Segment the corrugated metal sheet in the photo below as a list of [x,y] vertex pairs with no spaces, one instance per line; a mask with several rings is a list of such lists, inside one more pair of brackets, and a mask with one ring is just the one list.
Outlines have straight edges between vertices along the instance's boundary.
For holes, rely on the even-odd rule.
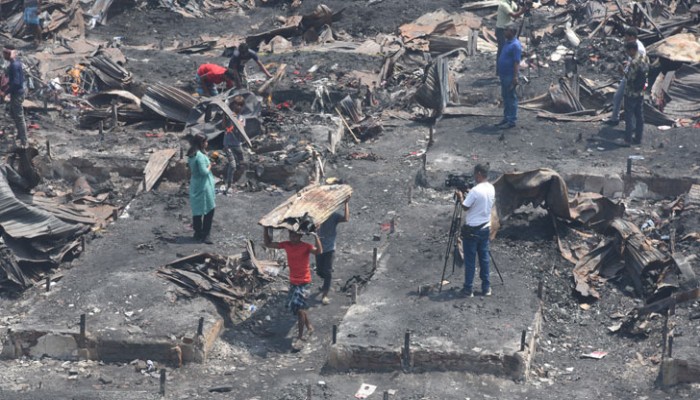
[[56,239],[66,237],[75,234],[81,229],[81,225],[69,224],[64,222],[45,211],[28,205],[18,200],[11,189],[3,171],[0,175],[0,225],[7,234],[14,238],[23,238],[30,239],[45,236]]
[[700,117],[700,66],[696,65],[685,65],[675,72],[673,80],[668,89],[667,94],[670,99],[664,107],[664,113],[674,118],[690,118],[692,119]]
[[348,185],[313,185],[308,186],[292,196],[269,213],[260,220],[259,224],[265,227],[282,228],[296,231],[299,228],[289,221],[297,220],[307,215],[313,218],[314,222],[318,224],[324,221],[352,195],[352,188]]
[[150,191],[155,185],[165,170],[171,158],[177,153],[177,149],[165,149],[154,152],[150,157],[144,171],[144,178],[146,181],[146,192]]
[[141,100],[143,106],[167,119],[184,123],[188,121],[189,114],[194,107],[198,104],[198,100],[189,94],[177,88],[159,83],[147,87],[146,93]]

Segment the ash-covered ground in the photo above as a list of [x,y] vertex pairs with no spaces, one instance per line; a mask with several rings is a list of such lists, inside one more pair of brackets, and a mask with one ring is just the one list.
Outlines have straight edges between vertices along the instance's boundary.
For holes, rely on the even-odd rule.
[[[535,112],[520,110],[518,127],[504,132],[492,127],[500,118],[472,116],[441,119],[436,127],[435,144],[427,150],[427,169],[423,169],[420,152],[428,147],[428,125],[400,118],[385,118],[382,134],[358,144],[346,137],[334,155],[326,153],[325,177],[337,177],[353,186],[351,221],[340,228],[331,305],[324,306],[314,297],[309,315],[317,331],[301,352],[290,350],[296,322],[284,307],[284,293],[269,292],[265,304],[241,323],[224,316],[227,325],[206,362],[164,366],[168,371],[165,399],[306,399],[310,387],[312,399],[350,399],[364,382],[378,387],[373,399],[392,389],[391,399],[700,399],[700,387],[693,383],[661,388],[658,375],[661,358],[662,317],[650,318],[642,335],[611,334],[608,329],[631,309],[644,303],[623,278],[599,283],[600,301],[583,303],[573,290],[572,264],[560,257],[550,216],[541,208],[522,208],[505,222],[492,247],[500,268],[510,272],[508,260],[517,260],[520,277],[512,275],[504,285],[494,285],[494,297],[507,297],[511,288],[545,282],[543,330],[527,382],[459,372],[385,373],[332,371],[327,364],[332,325],[340,323],[351,304],[350,293],[340,291],[349,278],[371,276],[372,248],[382,245],[399,246],[396,276],[410,279],[411,269],[434,269],[434,280],[422,283],[429,286],[439,281],[452,210],[452,191],[443,184],[447,173],[469,173],[475,162],[490,161],[493,179],[502,173],[545,167],[565,173],[624,173],[629,155],[642,155],[644,160],[635,160],[634,172],[650,180],[668,177],[699,183],[700,151],[695,127],[660,131],[648,124],[643,145],[630,148],[613,143],[623,132],[591,122],[552,122],[536,118]],[[263,241],[258,219],[290,195],[294,185],[254,184],[240,187],[232,197],[218,196],[212,246],[191,243],[184,239],[190,236],[187,179],[167,178],[151,193],[134,195],[138,186],[127,178],[112,176],[91,183],[107,186],[113,203],[129,207],[129,216],[89,236],[86,253],[59,268],[74,285],[99,283],[92,275],[109,274],[117,256],[135,273],[153,274],[157,267],[194,251],[240,254],[244,238]],[[134,47],[190,39],[203,34],[244,36],[275,27],[275,17],[313,11],[319,1],[305,1],[297,11],[284,2],[273,2],[240,12],[221,11],[209,17],[187,18],[164,9],[116,7],[107,25],[88,32],[88,39],[107,40],[120,35],[128,69],[140,83],[160,81],[185,88],[201,62],[227,63],[227,58]],[[158,374],[138,372],[132,364],[21,358],[0,361],[0,399],[160,399]],[[159,124],[126,125],[110,131],[99,141],[96,129],[81,129],[69,114],[32,112],[27,118],[41,127],[29,136],[37,145],[51,139],[53,159],[86,158],[107,170],[128,170],[130,162],[142,168],[150,150],[179,145],[183,132],[165,132],[160,136],[145,135],[161,128]],[[385,0],[380,2],[326,0],[325,4],[335,11],[347,7],[333,29],[359,40],[397,31],[399,26],[439,7],[450,13],[461,11],[461,1],[410,2]],[[383,57],[329,52],[299,51],[261,56],[264,62],[287,63],[293,71],[306,71],[317,65],[314,78],[348,75],[353,70],[379,72]],[[294,105],[291,110],[277,110],[265,121],[288,140],[312,142],[326,134],[307,127],[326,124],[328,118],[312,111],[304,97],[314,89],[297,81],[283,88]],[[457,75],[462,97],[475,107],[497,107],[499,88],[492,70],[495,54],[483,53],[464,59]],[[0,335],[12,324],[21,324],[44,291],[34,286],[22,293],[0,297]],[[629,210],[626,216],[641,225],[678,194],[665,196],[620,197]],[[553,64],[533,75],[525,93],[531,98],[542,92],[563,73],[563,65]],[[678,327],[686,338],[698,338],[697,300],[680,306]],[[675,224],[679,237],[699,230],[696,213]],[[446,309],[463,309],[491,299],[455,299],[443,302]],[[55,181],[45,180],[40,186],[44,192],[73,184],[57,171]],[[170,320],[188,316],[144,316],[134,324],[167,325]],[[697,241],[679,242],[677,252],[693,255],[700,247]],[[139,291],[140,297],[161,299],[160,286]],[[580,357],[595,350],[608,353],[600,360]],[[62,294],[71,304],[80,302],[78,294]],[[603,144],[586,140],[596,135],[611,139]],[[410,102],[399,93],[390,98],[403,105]],[[396,232],[387,235],[386,224],[395,220]],[[445,322],[437,318],[422,323],[437,327]],[[668,234],[668,225],[657,230],[660,236]],[[413,223],[432,219],[430,227]],[[486,18],[494,9],[476,12]],[[495,18],[483,20],[492,29]],[[347,86],[342,93],[354,93],[355,88]],[[125,298],[118,296],[111,300],[116,304]],[[100,264],[106,254],[112,260]],[[2,125],[12,124],[7,115]],[[61,280],[52,290],[61,290]]]

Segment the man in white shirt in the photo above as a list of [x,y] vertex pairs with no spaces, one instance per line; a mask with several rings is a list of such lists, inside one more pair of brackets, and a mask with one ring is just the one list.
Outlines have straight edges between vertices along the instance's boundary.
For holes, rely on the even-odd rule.
[[[629,55],[626,64],[622,71],[623,73],[623,77],[620,82],[617,90],[613,98],[613,103],[612,116],[604,121],[607,125],[616,126],[619,124],[619,115],[625,90],[626,82],[624,74],[630,61]],[[624,40],[625,43],[636,42],[637,44],[638,54],[644,56],[647,54],[644,46],[638,38],[638,30],[632,26],[625,31]]]
[[491,296],[491,291],[489,277],[490,273],[489,262],[489,241],[491,221],[491,211],[495,201],[495,187],[488,181],[489,163],[484,164],[477,164],[474,168],[474,178],[477,183],[467,194],[466,199],[461,191],[457,191],[456,195],[465,210],[465,223],[462,228],[462,239],[465,268],[465,282],[461,293],[467,297],[473,297],[473,283],[476,265],[475,259],[478,253],[480,269],[481,288],[483,296]]

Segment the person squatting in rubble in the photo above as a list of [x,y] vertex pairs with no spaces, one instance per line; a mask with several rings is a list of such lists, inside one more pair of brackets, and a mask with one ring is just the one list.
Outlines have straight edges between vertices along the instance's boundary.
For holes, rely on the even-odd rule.
[[271,78],[272,76],[260,60],[256,52],[250,49],[246,43],[240,43],[238,47],[234,50],[227,67],[232,70],[234,74],[234,81],[237,89],[247,88],[247,79],[245,71],[245,65],[249,60],[254,60],[260,69],[266,76],[267,78]]
[[307,300],[309,295],[309,288],[311,283],[310,258],[311,253],[317,255],[323,252],[323,248],[319,236],[315,233],[311,233],[315,240],[315,246],[302,241],[302,234],[289,230],[289,240],[281,242],[272,242],[271,228],[264,227],[264,244],[267,248],[282,249],[286,251],[289,270],[289,277],[290,285],[286,305],[297,318],[298,322],[298,334],[297,339],[294,344],[295,349],[301,347],[301,341],[305,339],[304,334],[304,328],[307,328],[307,338],[313,333],[314,329],[309,320],[306,310],[309,308]]
[[20,142],[21,147],[26,147],[27,143],[27,129],[22,105],[25,97],[25,92],[24,85],[25,81],[22,62],[17,58],[15,47],[7,46],[3,50],[3,58],[9,62],[6,72],[7,81],[7,85],[1,88],[0,97],[4,99],[6,95],[9,95],[10,114],[15,124],[16,130],[16,137]]
[[495,126],[505,129],[516,127],[518,102],[516,90],[519,80],[519,67],[521,60],[522,47],[516,35],[517,29],[516,25],[511,23],[505,29],[505,37],[506,41],[498,60],[498,70],[501,87],[501,93],[504,105],[504,118]]
[[195,78],[198,85],[197,91],[200,95],[207,96],[214,96],[219,94],[216,85],[226,82],[226,89],[230,89],[233,87],[234,73],[230,69],[214,64],[203,64],[199,66]]
[[484,164],[477,164],[474,168],[474,178],[477,183],[467,194],[465,199],[463,192],[457,191],[456,196],[466,211],[465,223],[462,227],[462,237],[465,271],[465,282],[461,293],[467,297],[473,297],[473,283],[476,265],[475,259],[478,254],[482,295],[491,296],[490,280],[489,249],[491,218],[491,211],[495,201],[495,187],[488,181],[489,163]]
[[333,265],[337,232],[337,224],[348,222],[350,218],[349,207],[349,199],[344,202],[344,213],[335,212],[325,221],[319,226],[317,231],[321,241],[323,252],[315,256],[316,262],[316,271],[318,276],[323,279],[323,284],[320,290],[322,297],[322,304],[326,305],[330,303],[328,296],[332,280]]
[[[223,141],[224,153],[226,157],[227,161],[225,176],[225,189],[224,194],[228,196],[230,187],[238,181],[245,171],[247,163],[241,140],[240,133],[232,121],[225,117],[224,120],[224,127],[225,131]],[[240,116],[245,104],[244,98],[240,95],[235,95],[232,99],[229,107],[240,125],[245,128],[245,119]]]
[[[629,56],[628,56],[624,66],[620,68],[623,74],[623,78],[620,81],[613,98],[612,116],[604,121],[607,125],[616,126],[619,124],[619,116],[623,99],[624,99],[625,93],[626,80],[624,76],[629,66],[630,60]],[[625,31],[624,38],[624,43],[635,43],[637,46],[639,55],[646,56],[646,50],[642,42],[638,38],[638,29],[631,27]]]
[[646,84],[649,67],[649,62],[646,56],[639,53],[637,44],[634,42],[628,42],[625,46],[627,54],[630,58],[625,75],[626,82],[625,87],[624,108],[625,106],[625,141],[628,143],[641,144],[644,126],[643,110],[644,92]]
[[504,45],[506,41],[505,34],[505,30],[506,26],[512,23],[514,18],[518,18],[527,11],[526,7],[519,8],[517,2],[513,0],[500,0],[498,4],[496,26],[495,33],[497,40],[496,71],[497,75],[499,75],[498,70],[498,61]]
[[215,209],[215,190],[214,179],[211,169],[211,164],[206,152],[208,146],[208,142],[206,136],[200,133],[193,136],[191,140],[191,145],[187,153],[188,159],[188,164],[191,175],[189,192],[190,202],[193,217],[192,224],[194,231],[194,239],[207,244],[213,244],[210,235]]

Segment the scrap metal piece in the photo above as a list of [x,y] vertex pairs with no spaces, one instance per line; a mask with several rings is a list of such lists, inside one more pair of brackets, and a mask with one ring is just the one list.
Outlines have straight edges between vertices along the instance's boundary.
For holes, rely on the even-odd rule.
[[177,153],[177,149],[165,149],[154,152],[150,157],[144,170],[145,188],[145,192],[150,191],[155,185],[165,170],[173,156]]
[[160,83],[156,83],[148,87],[145,94],[141,100],[142,106],[167,119],[183,123],[187,122],[191,111],[198,103],[197,99],[185,92],[174,87]]
[[264,227],[286,229],[294,231],[299,230],[304,218],[310,217],[315,223],[320,224],[324,222],[334,211],[350,198],[352,191],[352,187],[348,185],[310,185],[293,195],[259,220],[258,224]]

